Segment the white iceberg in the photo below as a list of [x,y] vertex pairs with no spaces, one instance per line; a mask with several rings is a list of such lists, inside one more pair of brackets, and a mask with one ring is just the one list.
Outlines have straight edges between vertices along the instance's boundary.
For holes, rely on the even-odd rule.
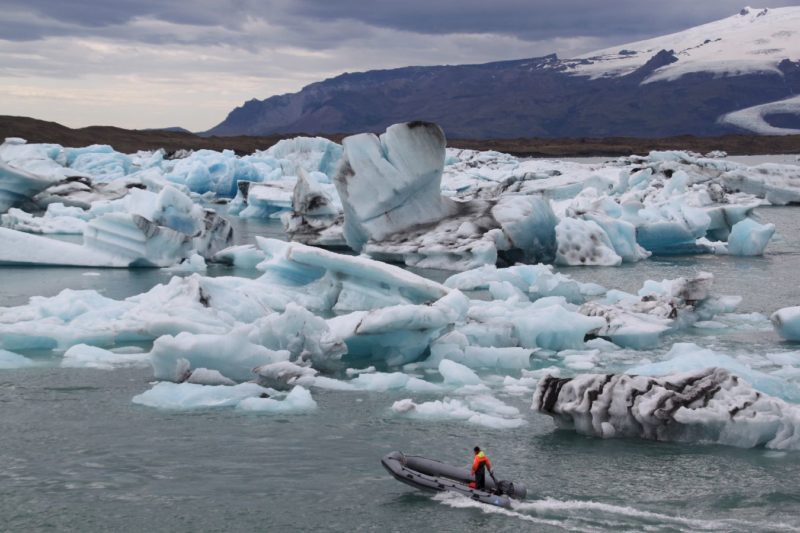
[[62,367],[69,368],[90,368],[106,370],[110,370],[123,367],[146,367],[150,366],[150,355],[146,353],[118,353],[100,348],[83,344],[78,344],[68,349],[64,354],[61,364]]
[[442,421],[460,421],[493,429],[514,429],[527,424],[517,409],[507,405],[493,397],[485,395],[479,395],[465,400],[450,398],[417,403],[410,399],[404,399],[394,402],[391,408],[393,412],[405,417],[419,420]]
[[158,382],[151,389],[133,397],[131,402],[144,406],[162,409],[173,410],[210,409],[216,408],[234,407],[247,398],[256,398],[264,394],[268,394],[268,390],[254,383],[244,383],[233,386],[184,383]]
[[793,306],[780,309],[771,315],[770,319],[776,331],[783,338],[792,341],[800,341],[800,306]]

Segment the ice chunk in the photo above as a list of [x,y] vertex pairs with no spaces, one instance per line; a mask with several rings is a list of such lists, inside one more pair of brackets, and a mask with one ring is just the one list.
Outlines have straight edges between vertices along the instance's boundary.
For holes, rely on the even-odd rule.
[[556,228],[556,234],[558,241],[558,251],[556,257],[556,263],[566,265],[587,265],[616,266],[622,263],[622,258],[616,254],[610,240],[604,230],[596,222],[577,219],[566,218],[560,221]]
[[692,343],[675,343],[666,356],[666,360],[654,363],[637,365],[626,370],[627,374],[635,375],[639,374],[647,376],[662,376],[698,370],[711,367],[723,368],[735,375],[745,380],[756,389],[769,395],[778,397],[791,402],[800,403],[800,388],[777,377],[756,370],[727,355],[715,352],[709,349],[702,348]]
[[735,255],[750,256],[763,255],[764,250],[775,231],[775,224],[760,224],[749,218],[745,219],[733,225],[728,241],[728,253]]
[[236,407],[239,410],[253,412],[284,413],[294,413],[311,411],[317,408],[317,404],[308,390],[300,386],[295,386],[283,399],[279,400],[272,398],[251,397],[243,399]]
[[395,304],[432,302],[448,293],[448,289],[439,284],[400,268],[363,257],[355,257],[298,244],[256,237],[258,247],[269,257],[257,267],[265,272],[260,281],[270,285],[276,299],[298,302],[312,310],[345,312],[355,310],[371,309]]
[[191,257],[186,258],[179,263],[167,269],[172,272],[206,272],[207,268],[207,265],[203,257],[195,253],[190,256]]
[[428,393],[437,392],[441,390],[440,386],[401,372],[384,373],[378,372],[372,373],[362,373],[349,382],[357,389],[380,392],[384,392],[390,390],[404,390],[417,393]]
[[5,213],[10,208],[21,204],[54,183],[53,180],[46,177],[37,175],[11,166],[0,158],[0,213]]
[[283,217],[284,228],[292,240],[310,244],[329,246],[337,245],[346,247],[346,242],[341,230],[342,216],[342,206],[335,189],[325,188],[311,175],[300,169],[296,183],[293,190],[291,212]]
[[258,249],[253,244],[247,245],[239,245],[226,248],[216,253],[212,259],[216,262],[231,265],[237,268],[249,270],[255,269],[258,264],[265,260],[266,256],[264,252]]
[[257,377],[258,383],[263,386],[279,390],[292,386],[299,380],[307,381],[309,377],[312,379],[318,374],[317,370],[307,366],[303,366],[287,361],[279,361],[279,362],[262,365],[255,368],[253,370]]
[[788,307],[780,309],[771,315],[770,319],[776,331],[783,338],[792,341],[800,341],[800,305],[793,307]]
[[0,369],[8,369],[25,368],[35,366],[34,361],[26,357],[6,350],[0,349]]
[[[171,266],[192,255],[192,249],[209,258],[220,249],[229,245],[233,237],[231,225],[212,211],[203,209],[173,187],[164,187],[159,194],[137,190],[117,203],[109,203],[88,212],[94,218],[84,225],[82,245],[27,235],[0,228],[0,263],[19,264],[106,267],[160,267]],[[192,264],[197,269],[202,265],[196,260]]]
[[767,163],[752,167],[738,166],[730,169],[719,177],[721,182],[726,189],[748,193],[767,200],[774,205],[785,205],[800,202],[800,168],[796,165],[782,165]]
[[557,220],[548,201],[538,196],[521,196],[509,195],[500,197],[496,204],[491,210],[492,215],[499,225],[503,234],[502,239],[495,240],[499,252],[505,252],[510,255],[512,261],[521,259],[527,262],[552,262],[556,255],[556,228]]
[[227,378],[217,371],[203,368],[198,368],[193,370],[185,381],[185,382],[203,385],[236,385],[234,381]]
[[444,358],[439,364],[438,371],[443,376],[445,385],[458,387],[466,385],[479,385],[483,383],[476,373],[466,366],[456,362]]
[[296,137],[289,139],[282,139],[265,151],[266,154],[279,160],[281,168],[286,175],[297,175],[303,170],[310,172],[318,172],[330,177],[335,173],[336,167],[342,155],[342,145],[321,137]]
[[206,368],[216,370],[226,377],[238,381],[244,381],[253,378],[252,369],[259,366],[289,359],[290,353],[284,350],[275,351],[253,343],[248,340],[246,326],[241,326],[224,335],[180,333],[176,336],[165,335],[156,339],[150,354],[155,378],[160,380],[181,381],[185,379],[186,367],[181,364],[181,360],[188,361],[191,368]]
[[294,181],[284,180],[262,183],[240,182],[238,192],[243,197],[241,201],[246,202],[246,206],[237,213],[243,218],[279,218],[281,214],[290,212],[292,208],[293,189],[295,185]]
[[176,410],[205,409],[228,407],[234,407],[247,398],[253,398],[269,392],[255,383],[243,383],[235,386],[215,385],[206,385],[187,383],[158,382],[149,390],[133,397],[132,402],[138,404],[154,408]]
[[106,370],[110,370],[122,367],[146,367],[150,366],[150,356],[146,353],[118,353],[85,344],[79,344],[72,347],[65,352],[61,364],[62,367],[76,368],[92,368]]
[[463,421],[473,425],[477,425],[497,429],[510,429],[517,428],[525,424],[525,420],[519,417],[519,412],[514,408],[506,405],[491,397],[481,395],[473,398],[472,401],[447,398],[427,402],[417,403],[410,399],[405,399],[394,402],[391,409],[396,413],[414,419],[438,421],[448,420]]
[[548,306],[532,310],[524,315],[512,315],[510,319],[521,346],[527,348],[534,348],[539,347],[558,351],[565,349],[583,347],[584,339],[589,332],[597,330],[605,325],[605,320],[595,316],[586,316],[566,309],[560,305],[548,305]]
[[328,320],[328,325],[335,336],[346,340],[348,351],[346,360],[363,362],[377,359],[391,365],[402,365],[419,359],[428,348],[432,340],[439,336],[445,328],[465,318],[469,301],[458,291],[453,291],[430,305],[407,305],[391,306],[369,311],[358,311]]
[[262,181],[262,175],[256,166],[249,161],[237,158],[232,150],[226,150],[219,152],[208,150],[199,150],[194,152],[188,157],[176,161],[173,168],[166,175],[166,179],[173,183],[184,185],[194,192],[201,194],[211,192],[218,196],[232,198],[236,193],[238,181]]
[[497,369],[526,369],[530,367],[532,357],[535,349],[516,347],[468,346],[460,347],[456,345],[450,345],[443,351],[444,346],[438,344],[431,347],[432,357],[429,361],[438,355],[474,369],[482,368]]
[[443,130],[434,124],[422,122],[391,125],[380,138],[372,134],[362,134],[344,138],[344,159],[334,181],[342,201],[345,214],[344,234],[348,244],[357,251],[370,239],[380,241],[388,236],[418,225],[435,222],[453,213],[452,202],[441,196],[441,177],[444,164],[445,140]]
[[82,209],[74,207],[65,207],[62,203],[49,204],[47,210],[43,216],[37,217],[16,208],[9,209],[7,213],[0,215],[0,221],[4,227],[29,233],[52,234],[82,234],[85,229],[88,217]]
[[533,409],[552,416],[558,427],[573,429],[579,433],[607,438],[614,437],[637,437],[654,440],[688,442],[712,442],[746,448],[761,446],[777,449],[800,449],[800,407],[756,391],[750,385],[723,369],[708,368],[702,370],[656,378],[618,374],[586,374],[564,379],[547,376],[540,381],[533,398]]
[[317,368],[324,369],[340,359],[347,351],[347,347],[342,339],[331,332],[326,321],[294,303],[289,303],[283,313],[275,313],[260,319],[254,323],[254,330],[250,335],[251,340],[258,344],[274,350],[288,350],[293,361],[301,361],[315,365]]
[[445,157],[445,140],[442,130],[434,124],[421,122],[392,125],[380,138],[370,134],[355,135],[344,139],[344,156],[334,181],[341,199],[344,213],[343,232],[347,244],[355,250],[383,260],[402,262],[412,266],[461,270],[487,264],[494,264],[500,259],[510,262],[518,260],[551,260],[555,252],[555,225],[557,221],[548,202],[535,195],[498,195],[490,200],[477,198],[457,202],[443,195],[440,184]]
[[596,296],[604,293],[605,289],[598,285],[590,283],[579,283],[560,273],[554,273],[552,265],[518,265],[511,267],[499,269],[492,265],[488,265],[451,276],[444,282],[445,286],[462,290],[486,290],[493,281],[509,283],[522,292],[532,301],[545,297],[556,296],[561,296],[571,303],[583,303],[587,296]]

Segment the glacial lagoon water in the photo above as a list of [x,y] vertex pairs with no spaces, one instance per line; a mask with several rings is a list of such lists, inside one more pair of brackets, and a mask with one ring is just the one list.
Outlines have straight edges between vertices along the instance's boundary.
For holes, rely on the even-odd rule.
[[[530,412],[530,396],[502,398],[527,414],[525,427],[500,431],[453,422],[414,421],[393,416],[388,407],[410,393],[389,393],[313,391],[319,406],[313,413],[297,415],[255,415],[226,410],[182,412],[160,411],[132,404],[131,398],[149,388],[153,376],[150,369],[91,370],[59,368],[53,355],[28,354],[41,364],[34,368],[0,371],[0,530],[19,531],[586,531],[800,531],[800,453],[693,444],[597,439],[555,430],[551,419]],[[619,268],[566,268],[560,270],[580,280],[597,282],[607,287],[635,291],[645,279],[664,279],[706,270],[715,274],[715,293],[742,295],[740,311],[769,313],[781,307],[800,304],[800,219],[795,208],[759,208],[761,218],[776,224],[779,233],[763,258],[700,256],[652,259]],[[466,466],[475,443],[487,449],[500,477],[522,480],[529,488],[529,499],[508,510],[487,507],[464,499],[421,494],[391,479],[379,464],[380,457],[394,448]],[[33,295],[52,296],[64,288],[101,290],[108,297],[123,298],[167,281],[173,274],[158,270],[23,269],[0,267],[0,306],[20,305]],[[666,338],[664,348],[680,339],[731,351],[759,353],[793,349],[770,331],[700,332]],[[279,225],[239,220],[239,241],[251,243],[253,234],[279,234]],[[213,266],[208,275],[258,275]],[[444,279],[442,272],[423,272],[434,279]]]

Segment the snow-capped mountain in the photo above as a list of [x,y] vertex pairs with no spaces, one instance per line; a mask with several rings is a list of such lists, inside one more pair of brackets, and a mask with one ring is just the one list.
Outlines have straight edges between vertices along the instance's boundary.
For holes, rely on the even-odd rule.
[[771,9],[744,8],[734,16],[669,35],[597,51],[570,60],[555,56],[473,65],[413,67],[345,74],[307,86],[297,93],[246,102],[208,133],[220,135],[381,131],[390,124],[419,118],[440,123],[450,138],[575,137],[705,135],[745,132],[764,134],[800,133],[800,24],[800,6]]
[[675,80],[686,74],[702,72],[725,76],[734,76],[753,73],[770,73],[781,75],[779,64],[785,59],[800,59],[800,7],[789,7],[773,9],[757,9],[746,7],[733,16],[672,34],[588,53],[574,60],[565,62],[574,73],[592,77],[617,76],[627,75],[642,67],[656,54],[662,50],[672,51],[676,61],[657,69],[645,79],[643,83]]

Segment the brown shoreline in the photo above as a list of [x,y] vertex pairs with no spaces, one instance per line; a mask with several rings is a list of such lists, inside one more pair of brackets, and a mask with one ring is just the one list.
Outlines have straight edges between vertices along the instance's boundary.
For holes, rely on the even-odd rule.
[[[685,135],[676,137],[647,139],[619,137],[597,139],[591,138],[561,139],[506,139],[482,140],[450,139],[447,144],[452,147],[482,150],[494,150],[518,156],[543,157],[620,156],[634,154],[644,154],[652,150],[678,149],[704,153],[721,149],[731,155],[800,154],[800,135],[781,136],[730,135],[719,137],[700,137]],[[217,150],[230,149],[241,155],[268,148],[282,139],[295,137],[303,133],[265,136],[203,137],[188,133],[159,130],[129,130],[108,126],[96,126],[74,129],[59,124],[26,117],[0,116],[0,139],[8,137],[21,137],[36,143],[56,143],[65,146],[79,147],[94,144],[107,144],[124,153],[163,148],[168,152],[184,149],[208,149]],[[319,135],[338,142],[347,134],[323,134]]]

